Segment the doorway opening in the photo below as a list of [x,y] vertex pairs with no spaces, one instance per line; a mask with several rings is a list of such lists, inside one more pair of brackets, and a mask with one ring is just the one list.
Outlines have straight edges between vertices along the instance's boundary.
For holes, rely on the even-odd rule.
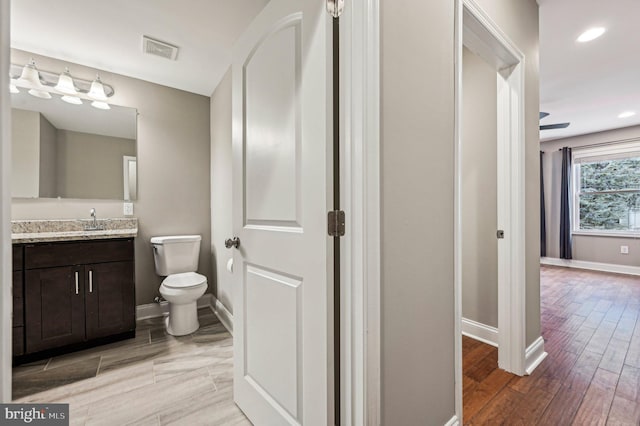
[[[463,322],[463,282],[465,229],[463,225],[466,206],[464,197],[465,183],[463,178],[465,147],[463,94],[464,88],[462,62],[465,48],[492,69],[495,76],[496,125],[495,130],[496,199],[495,220],[497,228],[491,230],[497,240],[496,266],[494,276],[497,276],[497,330],[493,327],[475,327],[486,333],[485,340],[494,340],[498,347],[498,364],[499,368],[518,375],[526,375],[525,348],[525,287],[524,192],[524,56],[505,34],[473,0],[462,0],[457,3],[456,120],[456,238],[455,260],[456,342],[456,411],[458,418],[462,418],[462,343],[460,337],[465,326]],[[466,326],[475,325],[467,321]]]

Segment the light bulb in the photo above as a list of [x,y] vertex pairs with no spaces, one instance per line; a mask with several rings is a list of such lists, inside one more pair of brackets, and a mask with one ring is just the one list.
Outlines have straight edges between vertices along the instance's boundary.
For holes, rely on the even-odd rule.
[[37,89],[31,89],[27,92],[31,95],[42,99],[51,99],[52,97],[50,93],[46,91]]
[[91,104],[91,106],[96,107],[94,108],[105,110],[109,110],[111,109],[108,103],[100,101],[93,101]]
[[82,100],[80,98],[73,96],[65,95],[61,97],[61,100],[70,104],[79,105],[83,104]]
[[594,27],[596,28],[591,28],[582,33],[577,39],[577,41],[583,43],[591,41],[601,36],[605,33],[606,29],[602,27]]

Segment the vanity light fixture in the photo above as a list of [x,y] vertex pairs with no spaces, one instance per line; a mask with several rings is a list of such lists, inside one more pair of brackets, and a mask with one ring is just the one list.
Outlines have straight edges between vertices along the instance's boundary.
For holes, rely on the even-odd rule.
[[101,80],[99,75],[96,75],[96,79],[92,82],[88,97],[94,100],[91,104],[91,106],[100,109],[106,110],[111,109],[107,102],[106,104],[107,97],[105,93],[104,86]]
[[99,76],[93,81],[71,77],[68,67],[62,74],[46,71],[40,71],[35,66],[35,62],[32,58],[28,64],[24,66],[16,64],[11,64],[10,69],[10,93],[19,93],[18,87],[29,89],[28,93],[34,96],[50,100],[52,93],[60,96],[64,102],[79,105],[83,103],[83,99],[92,101],[91,106],[105,110],[111,109],[107,101],[114,93],[113,87],[102,82]]
[[69,69],[67,66],[64,73],[60,74],[57,85],[55,87],[56,90],[62,93],[74,96],[78,94],[77,90],[74,83],[69,71]]
[[35,61],[31,59],[29,64],[25,65],[22,70],[20,77],[15,82],[20,83],[31,89],[27,92],[33,96],[45,99],[51,99],[51,94],[45,90],[45,88],[40,79],[40,75],[35,65]]
[[95,80],[91,83],[91,87],[88,96],[93,99],[97,101],[106,101],[107,99],[103,85],[99,75],[97,75]]
[[591,41],[596,39],[604,34],[606,30],[604,27],[595,27],[587,30],[580,35],[577,39],[578,42],[583,43]]
[[70,74],[68,66],[64,73],[60,74],[57,85],[55,87],[56,90],[64,94],[61,99],[65,102],[76,105],[82,105],[82,100],[77,97],[78,91]]

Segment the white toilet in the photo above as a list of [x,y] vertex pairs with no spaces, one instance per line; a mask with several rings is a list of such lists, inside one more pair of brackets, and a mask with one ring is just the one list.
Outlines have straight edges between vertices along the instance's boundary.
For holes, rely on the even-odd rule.
[[161,295],[169,302],[169,315],[166,319],[166,328],[168,333],[175,336],[187,335],[196,331],[199,327],[197,312],[197,301],[205,292],[207,288],[207,280],[205,276],[197,273],[201,236],[197,235],[185,235],[183,236],[164,236],[151,238],[151,243],[153,247],[156,273],[161,276],[167,276],[162,282],[159,290]]

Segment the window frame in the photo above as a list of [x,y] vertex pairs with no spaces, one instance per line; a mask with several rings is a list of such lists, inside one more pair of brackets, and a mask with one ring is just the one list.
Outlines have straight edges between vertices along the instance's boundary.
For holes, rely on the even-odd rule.
[[[617,143],[610,143],[594,146],[572,148],[571,192],[572,194],[571,206],[572,228],[572,235],[581,235],[638,238],[640,235],[640,230],[617,230],[595,229],[580,229],[580,182],[581,174],[579,165],[586,160],[600,158],[605,161],[607,157],[620,157],[617,159],[640,157],[640,138]],[[625,190],[621,190],[618,192],[625,192]]]

